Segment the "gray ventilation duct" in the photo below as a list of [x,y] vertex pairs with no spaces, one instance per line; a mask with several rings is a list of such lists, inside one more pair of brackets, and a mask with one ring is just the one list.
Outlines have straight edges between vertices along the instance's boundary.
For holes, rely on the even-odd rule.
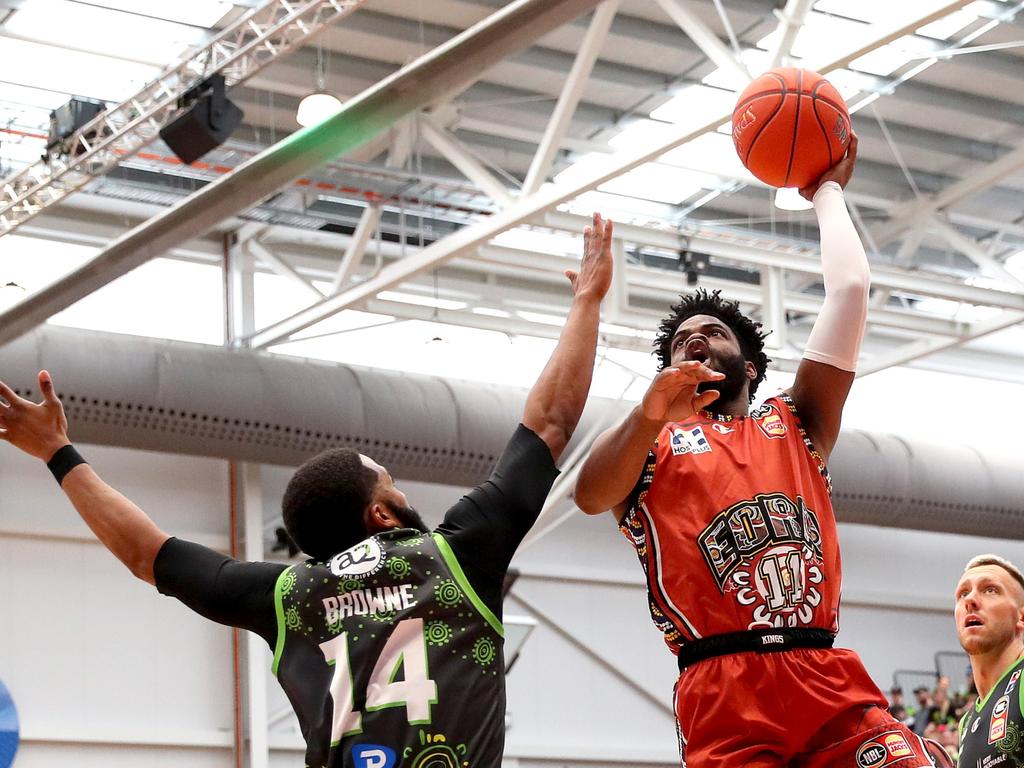
[[[384,464],[398,477],[466,486],[478,483],[492,467],[522,412],[525,394],[522,390],[211,347],[46,326],[0,349],[0,377],[22,395],[35,394],[35,372],[44,367],[52,372],[65,404],[74,439],[84,442],[294,466],[326,447],[350,444]],[[1024,459],[986,454],[958,445],[943,446],[845,429],[831,461],[838,517],[848,522],[1009,538],[1024,539]],[[576,434],[578,440],[604,411],[621,405],[595,399]]]

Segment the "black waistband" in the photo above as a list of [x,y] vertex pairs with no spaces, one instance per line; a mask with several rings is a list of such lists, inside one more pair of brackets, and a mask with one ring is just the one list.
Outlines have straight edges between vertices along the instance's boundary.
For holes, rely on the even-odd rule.
[[700,661],[717,656],[752,651],[763,653],[777,652],[795,648],[832,648],[836,636],[828,630],[813,628],[781,628],[779,629],[753,630],[715,635],[684,643],[678,654],[678,662],[680,671]]

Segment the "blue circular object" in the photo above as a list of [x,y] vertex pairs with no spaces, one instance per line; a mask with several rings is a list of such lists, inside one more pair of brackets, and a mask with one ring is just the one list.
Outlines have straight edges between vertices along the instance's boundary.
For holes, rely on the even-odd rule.
[[19,727],[17,713],[12,697],[2,681],[0,681],[0,768],[11,768],[19,743]]

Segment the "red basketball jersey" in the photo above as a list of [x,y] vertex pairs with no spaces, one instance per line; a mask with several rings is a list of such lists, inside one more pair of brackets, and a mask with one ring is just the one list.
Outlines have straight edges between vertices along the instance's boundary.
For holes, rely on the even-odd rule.
[[837,631],[841,576],[836,526],[830,499],[831,485],[825,465],[802,429],[791,398],[784,394],[770,399],[748,417],[721,417],[704,411],[687,422],[666,424],[654,446],[620,527],[636,549],[647,576],[651,614],[674,654],[683,642],[722,633],[778,627],[816,627]]

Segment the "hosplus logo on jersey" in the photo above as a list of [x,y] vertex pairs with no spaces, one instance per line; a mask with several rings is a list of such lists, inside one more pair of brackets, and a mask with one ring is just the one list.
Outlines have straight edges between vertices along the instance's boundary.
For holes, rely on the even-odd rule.
[[782,493],[758,494],[753,499],[740,502],[717,514],[699,536],[698,544],[708,567],[722,593],[731,593],[740,605],[749,607],[751,614],[749,629],[794,626],[811,623],[814,608],[822,601],[817,586],[823,581],[821,535],[817,516],[799,495],[795,501]]

